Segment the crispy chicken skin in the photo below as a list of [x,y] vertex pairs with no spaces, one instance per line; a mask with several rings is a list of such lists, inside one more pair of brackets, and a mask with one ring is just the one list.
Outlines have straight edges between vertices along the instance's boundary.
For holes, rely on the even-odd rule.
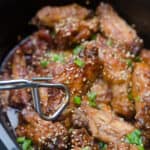
[[92,19],[82,20],[81,20],[74,18],[68,18],[65,20],[63,20],[59,23],[55,25],[54,29],[56,33],[55,38],[55,43],[56,43],[58,48],[64,48],[68,46],[68,47],[72,45],[73,44],[82,42],[91,38],[92,35],[96,33],[99,29],[99,21],[97,17],[93,17]]
[[69,18],[74,18],[81,19],[81,20],[86,18],[89,14],[91,12],[87,9],[76,4],[72,4],[70,5],[55,7],[47,6],[38,11],[38,12],[33,20],[36,24],[44,25],[45,26],[52,27],[57,23],[58,23],[62,20]]
[[97,44],[96,42],[98,49],[99,47],[99,58],[103,65],[104,66],[103,71],[103,76],[106,81],[113,83],[122,83],[126,81],[130,78],[130,71],[127,66],[126,59],[129,58],[130,58],[130,56],[129,52],[125,50],[120,48],[121,47],[116,47],[116,46],[112,44],[113,45],[108,45],[108,40],[100,36],[98,36],[97,39]]
[[[19,50],[16,50],[16,52],[13,57],[12,64],[12,79],[21,79],[19,78],[23,79],[27,78],[27,74],[28,75],[26,62],[24,54],[21,49],[17,49]],[[28,103],[31,98],[30,94],[28,93],[26,89],[23,89],[19,90],[11,90],[10,95],[10,105],[14,106],[15,107],[22,107]]]
[[94,138],[89,135],[85,128],[80,128],[82,129],[72,129],[71,133],[70,137],[71,135],[71,150],[81,150],[86,147],[87,147],[91,150],[99,150],[98,145],[97,146],[94,142]]
[[150,120],[149,118],[150,116],[145,114],[145,115],[142,113],[150,113],[149,111],[150,97],[150,69],[148,65],[144,63],[136,63],[134,69],[133,75],[132,78],[133,82],[133,86],[132,90],[133,94],[136,104],[136,109],[137,115],[136,113],[136,118],[139,122],[139,125],[146,127],[147,129],[150,128]]
[[[112,142],[120,141],[123,137],[134,130],[134,127],[130,124],[126,122],[121,118],[117,116],[112,112],[110,111],[98,110],[89,106],[83,106],[79,109],[80,113],[81,111],[82,117],[78,116],[79,117],[75,116],[78,114],[74,114],[74,119],[76,120],[76,124],[79,123],[78,125],[84,125],[88,126],[89,131],[91,132],[92,136],[107,143]],[[83,114],[85,114],[84,118],[83,115]],[[78,111],[74,112],[77,113],[77,112]]]
[[131,56],[129,52],[119,47],[115,47],[115,45],[108,45],[107,42],[109,42],[105,39],[99,36],[98,35],[97,41],[97,45],[99,49],[99,58],[100,60],[103,65],[103,76],[104,80],[106,80],[111,87],[112,89],[112,99],[111,104],[113,108],[114,111],[118,114],[127,118],[131,118],[134,114],[134,105],[132,101],[128,99],[128,91],[129,85],[131,81],[131,67],[129,67],[127,62],[128,60],[132,60]]
[[[78,58],[80,59],[85,63],[83,67],[79,67],[78,65],[74,63],[74,59],[64,66],[64,71],[54,76],[52,82],[56,83],[63,83],[67,85],[69,87],[71,95],[78,95],[85,94],[93,82],[94,82],[98,75],[100,70],[100,63],[98,57],[98,50],[96,46],[95,47],[95,42],[89,42],[86,46],[84,50],[79,54]],[[94,71],[94,75],[93,73]]]
[[127,49],[129,49],[134,52],[135,52],[139,51],[141,46],[142,42],[137,35],[136,31],[130,26],[121,18],[118,15],[115,11],[109,4],[101,3],[97,8],[96,14],[97,14],[100,20],[100,28],[102,32],[107,38],[111,38],[112,39],[118,44],[124,45]]
[[150,131],[150,69],[149,65],[142,62],[140,63],[136,63],[134,68],[133,77],[132,75],[133,85],[132,89],[134,100],[135,98],[136,114],[135,118],[137,122],[137,126],[145,131],[145,136],[150,139],[149,135]]
[[68,134],[66,129],[61,123],[57,122],[54,123],[49,121],[42,120],[35,111],[30,108],[27,108],[23,110],[21,115],[20,118],[20,123],[18,127],[16,129],[16,134],[19,136],[24,136],[28,138],[32,139],[33,143],[38,146],[41,150],[49,149],[54,150],[58,149],[59,150],[63,150],[67,148]]

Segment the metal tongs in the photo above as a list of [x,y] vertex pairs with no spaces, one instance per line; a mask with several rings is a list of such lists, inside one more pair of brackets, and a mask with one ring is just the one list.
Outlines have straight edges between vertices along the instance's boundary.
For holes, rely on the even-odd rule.
[[[33,102],[34,104],[34,108],[42,119],[49,121],[51,121],[56,120],[59,115],[60,115],[67,105],[69,101],[70,96],[69,95],[69,91],[67,87],[63,84],[57,84],[42,82],[37,82],[40,81],[46,81],[52,79],[51,77],[40,77],[38,78],[33,78],[32,80],[28,80],[22,79],[12,80],[0,81],[0,90],[9,90],[16,89],[27,88],[31,88]],[[39,92],[38,88],[41,88],[39,87],[52,88],[58,88],[64,91],[65,95],[65,99],[64,100],[60,106],[56,111],[56,112],[49,116],[45,115],[42,111],[41,108]]]

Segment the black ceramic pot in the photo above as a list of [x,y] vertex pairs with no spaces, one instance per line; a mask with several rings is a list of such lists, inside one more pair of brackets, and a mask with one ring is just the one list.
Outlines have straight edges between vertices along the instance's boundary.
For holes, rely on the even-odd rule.
[[[31,18],[33,17],[37,10],[46,5],[64,5],[69,3],[76,2],[87,7],[94,8],[97,6],[100,1],[101,0],[91,0],[91,1],[88,6],[85,0],[31,0],[1,0],[0,3],[0,61],[1,65],[8,53],[13,47],[15,45],[18,43],[18,35],[25,37],[30,34],[36,30],[36,28],[30,25],[29,24]],[[107,0],[107,2],[111,3],[115,9],[119,12],[120,15],[124,18],[131,24],[135,24],[137,30],[139,35],[144,39],[145,46],[146,48],[150,48],[150,1],[148,0]],[[0,138],[8,141],[4,141],[5,145],[8,149],[9,150],[18,150],[19,148],[15,141],[16,141],[15,137],[13,133],[13,129],[9,126],[8,125],[8,120],[6,114],[3,113],[0,108],[0,121],[4,131],[0,131],[1,136],[5,136]],[[1,148],[0,146],[0,150],[4,150]]]

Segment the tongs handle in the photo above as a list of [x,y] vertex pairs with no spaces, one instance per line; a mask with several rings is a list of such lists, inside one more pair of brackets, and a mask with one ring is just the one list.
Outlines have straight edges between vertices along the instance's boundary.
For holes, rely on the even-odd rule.
[[[49,79],[47,78],[34,78],[33,81],[22,79],[12,80],[0,81],[0,90],[8,90],[24,88],[31,88],[33,101],[34,103],[34,107],[37,112],[42,119],[50,121],[56,120],[59,115],[60,115],[67,105],[70,97],[68,87],[63,84],[57,84],[41,82],[37,82],[37,80],[40,81],[38,80],[44,81]],[[39,92],[38,88],[41,88],[39,87],[52,88],[57,88],[62,89],[65,93],[65,99],[57,110],[56,112],[51,115],[48,116],[43,113],[41,108]]]

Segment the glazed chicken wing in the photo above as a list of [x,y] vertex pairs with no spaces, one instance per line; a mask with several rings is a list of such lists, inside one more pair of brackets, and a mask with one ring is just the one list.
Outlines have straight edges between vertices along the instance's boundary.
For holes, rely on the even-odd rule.
[[35,22],[36,24],[45,25],[43,26],[53,27],[54,25],[62,20],[69,18],[74,18],[81,19],[81,20],[86,18],[89,14],[91,12],[87,9],[76,4],[70,4],[72,5],[68,5],[59,7],[55,7],[47,6],[45,7],[40,10],[39,11],[36,15],[36,17],[35,17],[33,22]]
[[68,47],[74,44],[82,42],[89,39],[99,30],[98,25],[99,27],[99,22],[97,17],[93,17],[95,18],[85,20],[81,20],[74,18],[69,18],[65,20],[63,20],[59,23],[55,25],[54,29],[56,33],[55,38],[55,43],[56,43],[58,48],[63,48]]
[[114,111],[118,114],[127,118],[131,118],[134,114],[134,105],[132,101],[128,99],[128,92],[130,85],[131,80],[132,62],[132,55],[127,51],[123,49],[120,49],[120,47],[116,47],[114,44],[110,45],[108,45],[107,40],[101,37],[98,37],[97,40],[97,45],[99,48],[99,58],[101,62],[103,65],[103,76],[104,80],[106,80],[112,89],[112,99],[111,104],[113,108]]
[[59,122],[55,122],[55,123],[41,119],[35,111],[30,108],[27,108],[23,110],[21,115],[20,118],[20,125],[16,128],[16,132],[18,136],[24,136],[28,138],[32,139],[33,143],[38,146],[41,150],[49,149],[54,150],[59,149],[57,150],[62,150],[67,149],[68,135],[66,128],[60,123]]
[[145,133],[144,133],[146,137],[150,140],[150,135],[149,137],[150,129],[150,69],[149,65],[142,62],[140,63],[136,63],[135,66],[132,78],[133,84],[132,93],[133,91],[133,96],[135,101],[136,107],[136,114],[135,118],[137,122],[137,126],[142,129],[143,129]]
[[101,3],[97,8],[96,14],[97,14],[100,20],[100,28],[102,32],[106,37],[111,39],[115,41],[118,44],[124,45],[127,49],[129,49],[134,52],[138,52],[141,46],[142,42],[142,41],[137,35],[136,31],[130,26],[121,18],[118,15],[115,11],[109,4]]
[[[126,122],[121,118],[120,118],[114,114],[113,113],[112,111],[98,110],[89,106],[82,106],[81,108],[77,108],[80,110],[74,112],[74,123],[75,123],[82,126],[85,125],[85,127],[88,127],[93,137],[94,137],[107,143],[111,142],[115,142],[119,141],[126,135],[134,130],[134,127],[130,124]],[[82,114],[81,116],[79,115],[78,117],[78,111]]]

